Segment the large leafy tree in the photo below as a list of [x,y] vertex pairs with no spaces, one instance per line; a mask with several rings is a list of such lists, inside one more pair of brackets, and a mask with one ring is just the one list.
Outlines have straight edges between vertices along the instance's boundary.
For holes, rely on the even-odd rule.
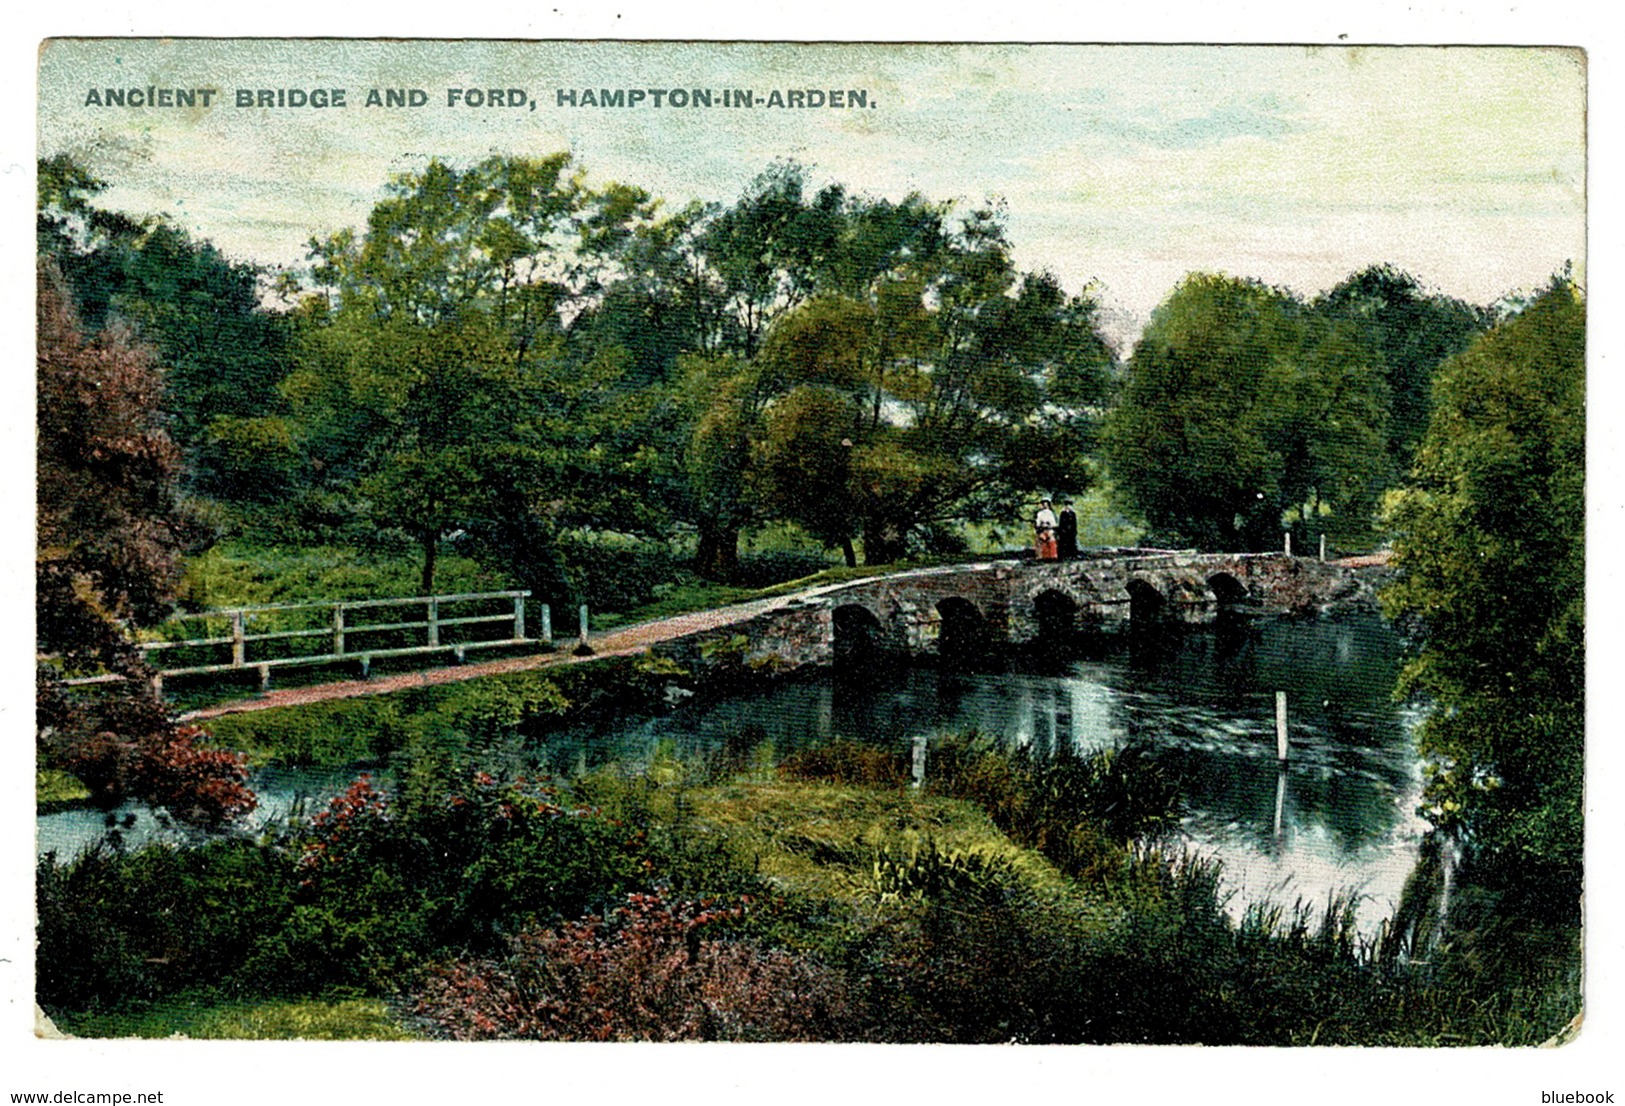
[[1367,520],[1388,469],[1383,451],[1388,396],[1379,357],[1351,327],[1313,314],[1291,294],[1253,281],[1197,273],[1187,278],[1153,314],[1128,364],[1121,391],[1102,432],[1105,454],[1122,499],[1165,539],[1226,550],[1266,548],[1278,542],[1284,516],[1335,515],[1347,525]]
[[[41,263],[37,296],[37,499],[36,612],[38,750],[41,764],[74,772],[107,805],[134,794],[189,820],[217,824],[253,808],[240,759],[199,745],[197,731],[174,725],[130,639],[135,629],[159,620],[170,610],[189,527],[175,500],[180,453],[159,426],[163,380],[153,351],[116,325],[87,341],[68,292],[53,263]],[[74,697],[61,681],[72,676],[104,673],[124,678],[93,698]]]
[[40,160],[38,238],[41,254],[52,259],[77,303],[82,324],[93,332],[110,325],[128,327],[156,349],[166,369],[162,401],[166,430],[183,452],[183,480],[205,494],[229,500],[266,501],[283,494],[294,476],[290,434],[277,386],[288,370],[286,321],[262,305],[262,269],[228,259],[206,241],[197,241],[165,217],[134,218],[101,209],[94,201],[105,185],[67,156]]
[[735,203],[727,207],[691,208],[681,214],[679,232],[669,238],[672,259],[660,268],[672,277],[671,296],[690,325],[675,394],[681,433],[675,444],[688,485],[675,496],[698,533],[697,568],[706,575],[727,579],[736,568],[738,535],[767,505],[752,492],[752,454],[766,431],[766,408],[794,386],[780,355],[765,350],[775,326],[804,309],[829,313],[811,301],[832,295],[867,303],[876,284],[914,260],[935,253],[941,240],[943,209],[913,194],[898,202],[854,196],[837,184],[812,192],[803,166],[779,162],[755,179]]
[[625,513],[619,487],[632,389],[624,382],[628,360],[620,346],[572,340],[571,326],[602,311],[626,252],[648,223],[653,207],[647,194],[617,185],[589,190],[564,153],[540,159],[495,157],[463,170],[434,160],[422,171],[397,177],[372,212],[364,235],[342,232],[311,244],[319,293],[306,301],[300,368],[286,386],[305,433],[304,447],[329,487],[346,491],[378,526],[407,532],[423,551],[422,588],[432,591],[439,546],[446,536],[461,529],[494,538],[510,555],[546,539],[550,521]]
[[1112,354],[1094,327],[1094,302],[1066,296],[1051,276],[1016,272],[992,212],[972,212],[927,255],[910,258],[872,281],[856,295],[822,294],[777,321],[756,360],[784,392],[767,410],[759,461],[767,502],[779,514],[796,520],[853,558],[852,537],[861,534],[868,562],[883,563],[901,555],[910,528],[961,518],[1006,517],[1020,495],[1039,488],[1081,486],[1089,475],[1082,453],[1088,410],[1103,394]]
[[1489,331],[1443,368],[1434,389],[1432,418],[1418,453],[1413,484],[1390,497],[1386,520],[1396,529],[1395,561],[1402,575],[1385,596],[1391,610],[1418,618],[1425,632],[1421,649],[1405,670],[1402,688],[1429,696],[1436,706],[1420,730],[1421,749],[1429,759],[1428,812],[1440,825],[1465,827],[1503,871],[1543,891],[1552,910],[1568,916],[1576,907],[1581,870],[1584,709],[1584,493],[1585,305],[1578,290],[1560,278],[1518,314]]

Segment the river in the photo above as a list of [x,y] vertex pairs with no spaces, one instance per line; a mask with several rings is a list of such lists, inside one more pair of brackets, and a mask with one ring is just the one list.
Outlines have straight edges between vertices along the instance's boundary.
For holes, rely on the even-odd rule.
[[[826,673],[655,716],[603,718],[528,743],[523,758],[563,775],[615,762],[635,771],[660,754],[703,759],[725,748],[766,742],[774,755],[838,737],[907,748],[918,736],[974,730],[1044,755],[1063,745],[1084,753],[1133,739],[1151,744],[1183,781],[1190,810],[1179,831],[1186,846],[1220,860],[1233,912],[1255,902],[1323,904],[1332,893],[1354,893],[1360,929],[1368,931],[1394,910],[1428,825],[1417,814],[1422,776],[1412,740],[1413,712],[1391,701],[1400,648],[1393,631],[1373,613],[1314,621],[1267,619],[1235,626],[1104,637],[1057,656],[1025,655],[966,671],[903,667]],[[341,788],[355,772],[283,770],[260,771],[253,781],[263,800],[257,820],[281,819],[294,804],[320,802]],[[102,813],[71,809],[39,818],[39,848],[65,858],[100,837],[106,828]],[[183,836],[131,807],[113,817],[137,816],[125,833],[127,844]],[[1277,766],[1274,713],[1277,690],[1288,693],[1290,756],[1284,771]]]

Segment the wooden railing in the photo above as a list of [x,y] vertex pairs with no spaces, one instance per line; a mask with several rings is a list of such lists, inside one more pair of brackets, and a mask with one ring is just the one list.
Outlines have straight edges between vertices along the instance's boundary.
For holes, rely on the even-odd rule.
[[[449,652],[460,663],[467,651],[552,643],[549,606],[540,605],[541,636],[527,637],[526,602],[531,592],[521,590],[320,603],[278,604],[207,611],[174,617],[170,622],[226,621],[227,635],[141,642],[136,646],[160,677],[213,674],[256,669],[262,689],[269,687],[272,668],[354,662],[365,677],[374,659]],[[255,619],[269,616],[280,622],[306,611],[328,611],[317,627],[250,632]],[[267,642],[292,642],[318,638],[329,646],[327,651],[266,656],[253,647]],[[176,650],[215,651],[230,659],[164,667],[154,658]],[[466,639],[460,630],[456,640],[442,640],[447,629],[497,624],[510,628],[504,637]],[[445,608],[499,600],[511,600],[511,612],[446,616]],[[368,612],[402,608],[423,607],[424,618],[405,621],[358,621]],[[426,636],[421,644],[392,645],[378,636],[392,633],[396,639],[419,632]],[[95,684],[123,679],[117,674],[67,679],[69,685]]]

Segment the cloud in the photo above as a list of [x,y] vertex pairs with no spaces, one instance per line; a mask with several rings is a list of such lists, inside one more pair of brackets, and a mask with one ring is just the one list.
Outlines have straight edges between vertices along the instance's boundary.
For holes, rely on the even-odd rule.
[[1147,147],[1170,150],[1189,150],[1212,146],[1239,137],[1280,138],[1305,129],[1305,125],[1280,96],[1264,95],[1245,100],[1231,100],[1196,115],[1176,114],[1156,106],[1146,107],[1126,116],[1116,104],[1104,103],[1086,117],[1088,128],[1129,148]]

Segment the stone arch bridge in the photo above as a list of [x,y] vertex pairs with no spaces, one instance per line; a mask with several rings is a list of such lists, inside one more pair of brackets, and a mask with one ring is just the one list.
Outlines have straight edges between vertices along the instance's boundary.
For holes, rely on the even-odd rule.
[[1108,630],[1134,623],[1208,624],[1226,614],[1311,613],[1374,601],[1370,572],[1353,566],[1283,554],[1209,554],[1145,550],[1117,550],[1062,562],[1001,560],[912,570],[814,589],[736,622],[661,643],[654,651],[703,668],[720,657],[785,668],[832,663],[844,654],[871,651],[925,657],[997,645],[1022,645],[1090,630]]

